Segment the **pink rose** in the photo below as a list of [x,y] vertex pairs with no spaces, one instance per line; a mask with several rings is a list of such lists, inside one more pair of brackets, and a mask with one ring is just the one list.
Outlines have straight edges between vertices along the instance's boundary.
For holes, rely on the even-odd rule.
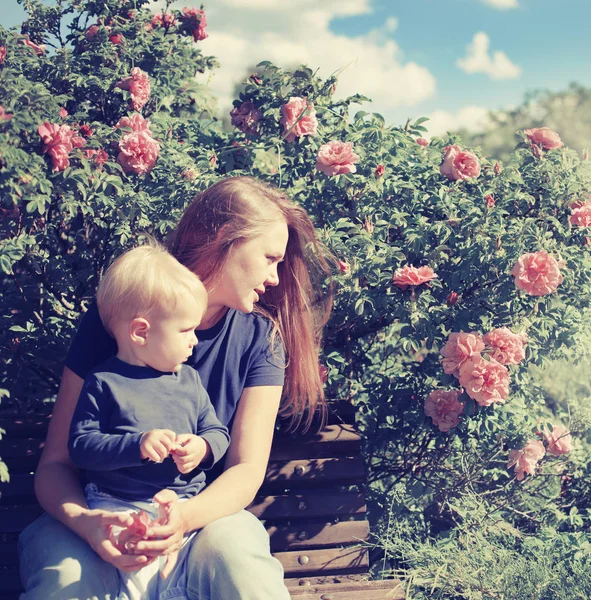
[[92,137],[93,133],[93,131],[91,127],[87,124],[82,124],[79,128],[79,133],[86,137]]
[[105,150],[103,149],[98,150],[94,149],[89,149],[84,151],[85,156],[88,160],[92,160],[95,165],[100,167],[108,161],[108,156]]
[[543,296],[555,292],[564,279],[560,272],[559,263],[550,255],[545,250],[533,253],[527,253],[521,256],[510,273],[515,277],[515,284],[517,288],[525,290],[529,295],[538,296]]
[[119,143],[120,152],[118,156],[117,161],[122,167],[126,173],[145,174],[153,168],[159,155],[160,149],[159,143],[155,140],[145,131],[139,131],[130,133],[123,136]]
[[474,153],[466,151],[462,151],[459,146],[454,145],[444,147],[444,157],[440,169],[441,174],[452,180],[475,178],[480,175],[481,169],[479,161],[477,157]]
[[480,335],[475,332],[466,333],[464,332],[454,332],[449,335],[447,342],[440,351],[442,357],[441,361],[445,374],[452,374],[457,378],[459,375],[459,370],[462,364],[471,357],[480,356],[480,352],[484,350],[485,346]]
[[429,140],[425,139],[427,138],[420,137],[416,139],[416,143],[421,146],[423,147],[427,147],[429,144]]
[[407,265],[396,270],[393,276],[393,284],[403,291],[409,286],[417,286],[431,281],[437,277],[432,268],[425,266],[417,268],[411,265]]
[[150,123],[149,119],[145,119],[140,113],[136,113],[129,117],[122,117],[115,126],[117,128],[127,128],[134,132],[139,132],[144,131],[151,135],[153,135],[149,127]]
[[584,203],[580,201],[571,204],[571,215],[569,219],[570,223],[577,226],[582,227],[591,227],[591,201],[589,201]]
[[485,196],[485,203],[488,208],[493,208],[495,205],[495,200],[493,196],[489,194]]
[[10,120],[13,116],[13,114],[6,113],[5,108],[2,106],[0,106],[0,121],[5,120]]
[[67,117],[69,113],[68,112],[65,107],[60,107],[59,113],[58,113],[61,118],[63,118]]
[[0,46],[0,65],[3,64],[4,61],[7,55],[7,50],[5,46]]
[[545,440],[548,445],[547,450],[548,453],[554,456],[560,456],[568,453],[573,450],[571,434],[564,425],[553,425],[553,429],[551,433],[547,429],[544,433]]
[[458,425],[460,421],[460,416],[464,411],[464,403],[458,400],[462,391],[454,390],[447,391],[443,390],[435,390],[429,394],[424,403],[424,411],[426,416],[431,418],[434,425],[438,427],[442,432],[449,432],[450,429]]
[[524,346],[527,340],[526,336],[520,334],[516,334],[505,327],[495,329],[484,335],[483,340],[486,345],[492,349],[491,357],[501,364],[505,365],[510,364],[519,364],[525,357],[525,351]]
[[86,39],[90,41],[91,40],[95,37],[99,30],[99,26],[96,24],[89,26],[85,33],[85,35]]
[[147,74],[137,67],[133,67],[131,70],[130,76],[118,82],[114,87],[129,91],[131,96],[131,106],[133,110],[139,111],[148,102],[150,95],[150,82]]
[[27,38],[27,39],[20,40],[24,43],[23,44],[33,49],[37,55],[43,55],[46,51],[46,45],[42,44],[38,45],[34,43]]
[[205,30],[207,26],[207,19],[204,11],[195,7],[186,7],[182,9],[183,19],[191,31],[194,41],[197,42],[206,39],[208,35]]
[[381,178],[384,174],[385,170],[384,166],[380,164],[380,165],[377,166],[374,172],[374,176],[377,178]]
[[546,149],[548,150],[560,148],[564,145],[560,138],[559,134],[555,132],[547,127],[542,127],[523,130],[525,134],[531,142],[542,145]]
[[116,45],[120,45],[124,40],[124,36],[120,33],[116,33],[109,36],[109,41],[114,44]]
[[526,474],[534,475],[537,464],[545,455],[545,450],[543,444],[538,440],[529,440],[521,450],[512,450],[509,456],[507,468],[514,467],[514,471],[516,475],[516,479],[520,482]]
[[317,136],[317,122],[316,115],[313,103],[309,103],[305,98],[297,97],[291,97],[288,102],[281,107],[281,117],[280,122],[283,127],[283,134],[287,142],[293,142],[296,137],[301,137],[306,135]]
[[250,135],[254,135],[258,134],[258,124],[263,115],[252,102],[248,101],[243,103],[238,107],[234,107],[230,113],[232,126],[234,126],[244,133]]
[[158,13],[153,16],[151,23],[154,28],[159,27],[163,27],[168,28],[174,26],[176,23],[176,18],[172,13],[168,13],[164,12],[165,13]]
[[331,141],[320,147],[317,157],[316,164],[317,169],[329,176],[341,174],[356,173],[355,163],[359,162],[359,156],[353,152],[353,144],[349,142]]
[[489,406],[494,403],[501,403],[505,401],[509,394],[509,388],[510,376],[506,367],[493,359],[487,361],[478,354],[468,359],[460,366],[459,373],[459,382],[464,387],[467,394],[481,406]]
[[38,132],[44,144],[43,152],[48,153],[52,161],[54,171],[59,171],[63,170],[69,166],[69,154],[75,146],[80,148],[78,136],[75,136],[74,131],[67,125],[59,125],[46,122],[38,127]]

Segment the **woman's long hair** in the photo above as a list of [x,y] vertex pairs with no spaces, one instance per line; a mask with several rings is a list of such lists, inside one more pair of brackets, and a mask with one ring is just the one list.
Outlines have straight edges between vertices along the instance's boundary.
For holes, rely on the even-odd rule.
[[293,426],[302,424],[309,427],[315,414],[320,411],[324,417],[325,408],[323,386],[320,378],[318,359],[321,331],[327,320],[332,306],[332,287],[330,281],[330,253],[318,239],[313,225],[305,210],[290,200],[282,191],[263,182],[249,177],[232,177],[221,180],[197,196],[187,208],[169,241],[169,249],[176,258],[200,277],[208,288],[224,266],[232,246],[238,242],[249,240],[261,234],[269,224],[284,219],[288,226],[289,236],[284,260],[278,265],[279,285],[267,290],[254,310],[270,319],[274,325],[270,343],[274,346],[275,337],[279,335],[286,351],[286,368],[281,415],[290,418]]

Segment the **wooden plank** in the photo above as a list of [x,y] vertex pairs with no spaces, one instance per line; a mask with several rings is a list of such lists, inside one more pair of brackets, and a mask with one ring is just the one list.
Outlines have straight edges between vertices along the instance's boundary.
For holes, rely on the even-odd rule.
[[290,519],[330,516],[339,516],[355,514],[362,514],[366,512],[365,494],[357,492],[331,492],[327,493],[310,491],[309,493],[263,496],[257,497],[247,509],[260,519]]
[[330,586],[319,586],[318,588],[310,589],[303,588],[297,589],[289,589],[292,600],[404,600],[406,596],[401,582],[393,580],[391,581],[369,581],[350,586],[342,587],[338,585]]
[[34,498],[34,472],[27,473],[18,473],[10,474],[10,481],[6,483],[0,483],[0,506],[5,506],[9,504],[15,504],[17,500],[25,500]]
[[0,441],[0,456],[5,461],[9,458],[18,458],[26,456],[32,456],[39,457],[45,443],[44,439],[36,437],[16,438],[9,438],[8,436],[4,436]]
[[312,574],[327,573],[336,571],[340,573],[366,571],[369,566],[368,549],[363,547],[350,547],[346,548],[339,548],[312,550],[304,550],[289,552],[278,552],[273,554],[283,565],[286,575],[308,573]]
[[26,526],[43,513],[42,508],[37,504],[28,504],[30,505],[8,506],[4,506],[0,507],[0,534],[21,532]]
[[51,417],[50,413],[38,415],[28,417],[18,416],[6,416],[4,413],[0,419],[0,428],[6,431],[6,437],[12,438],[23,437],[28,437],[44,439],[46,435],[48,425]]
[[367,539],[369,535],[369,525],[367,521],[345,521],[336,523],[330,522],[306,522],[293,526],[271,526],[267,528],[271,541],[271,547],[272,551],[291,550],[303,548],[326,547],[356,543]]
[[270,460],[286,460],[311,457],[318,458],[324,458],[338,456],[358,456],[360,452],[361,437],[352,425],[344,424],[333,424],[327,426],[323,431],[303,434],[290,434],[279,431],[275,433]]
[[362,457],[352,457],[329,458],[315,459],[304,459],[269,463],[266,474],[263,488],[277,487],[310,486],[327,483],[348,484],[360,483],[364,481],[364,465]]

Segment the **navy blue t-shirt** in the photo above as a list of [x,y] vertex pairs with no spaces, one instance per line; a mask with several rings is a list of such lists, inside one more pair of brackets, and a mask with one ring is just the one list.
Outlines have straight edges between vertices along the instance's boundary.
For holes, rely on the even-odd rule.
[[[161,372],[148,366],[137,366],[126,363],[112,356],[94,370],[85,380],[70,426],[69,450],[73,463],[84,470],[86,482],[95,484],[103,491],[120,498],[148,501],[159,491],[166,488],[174,490],[180,497],[190,497],[198,493],[205,485],[205,472],[223,457],[229,445],[229,432],[218,419],[195,369],[183,364],[177,372]],[[211,449],[211,459],[189,473],[181,474],[170,456],[159,464],[141,458],[140,447],[142,434],[153,429],[169,429],[178,434],[189,433],[201,436],[208,442]]]
[[[284,382],[285,359],[282,346],[278,343],[272,349],[270,339],[272,324],[262,316],[255,313],[246,314],[231,308],[212,328],[197,331],[198,342],[186,364],[196,369],[220,421],[231,430],[232,419],[244,388],[262,386],[282,386]],[[84,380],[95,367],[117,353],[116,341],[108,335],[101,322],[96,304],[92,304],[83,318],[66,357],[66,366]]]

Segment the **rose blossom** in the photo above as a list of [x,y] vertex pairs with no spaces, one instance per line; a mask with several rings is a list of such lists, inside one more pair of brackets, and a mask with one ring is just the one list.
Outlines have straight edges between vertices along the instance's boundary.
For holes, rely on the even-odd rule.
[[473,332],[468,333],[462,332],[454,332],[449,335],[447,342],[440,351],[442,358],[441,360],[444,372],[458,377],[460,367],[465,361],[474,356],[480,356],[480,352],[486,348],[479,333]]
[[342,274],[346,274],[350,273],[351,269],[350,263],[349,263],[347,259],[343,260],[338,260],[338,263],[339,269]]
[[523,131],[530,141],[536,144],[541,144],[544,148],[548,150],[560,148],[564,145],[560,138],[559,134],[555,132],[547,127],[527,129]]
[[241,105],[232,109],[230,113],[232,126],[234,126],[244,133],[250,135],[254,135],[258,134],[258,124],[262,117],[261,112],[252,102],[248,101],[241,104]]
[[122,117],[115,126],[117,128],[129,128],[133,132],[139,132],[144,131],[151,135],[152,135],[151,131],[149,127],[150,123],[149,119],[145,119],[141,114],[136,113],[129,117]]
[[514,467],[514,471],[516,475],[516,479],[520,482],[526,474],[534,475],[538,461],[542,459],[545,454],[545,450],[543,444],[538,440],[529,440],[521,450],[512,450],[508,458],[507,469]]
[[27,39],[20,40],[25,44],[25,45],[33,49],[37,55],[42,55],[45,53],[46,49],[46,45],[42,44],[38,45],[34,43],[27,38]]
[[54,171],[59,171],[63,170],[69,166],[69,154],[72,150],[75,144],[77,148],[79,141],[73,130],[67,125],[59,125],[46,122],[38,127],[38,132],[44,144],[43,151],[48,153],[51,157]]
[[281,115],[280,123],[283,127],[283,133],[287,142],[293,142],[295,138],[307,135],[317,136],[317,122],[316,115],[313,103],[309,103],[305,98],[297,97],[290,97],[289,101],[281,107]]
[[545,250],[533,253],[527,253],[521,256],[510,273],[515,277],[515,284],[518,289],[523,289],[529,294],[535,296],[543,296],[555,292],[558,287],[563,281],[563,277],[560,272],[559,263],[550,255]]
[[583,202],[579,201],[571,204],[571,215],[569,219],[570,223],[577,226],[582,227],[591,227],[591,201]]
[[131,108],[138,111],[148,102],[150,95],[150,82],[147,74],[137,67],[133,67],[130,72],[130,76],[118,82],[114,87],[129,91],[131,96]]
[[456,145],[445,146],[443,161],[440,167],[441,174],[452,180],[475,178],[480,175],[481,169],[479,161],[477,157],[474,153],[466,151],[462,151],[460,147]]
[[525,358],[525,352],[524,345],[527,340],[526,336],[514,333],[506,327],[502,327],[491,331],[483,336],[483,340],[486,345],[492,349],[491,357],[503,365],[512,364],[517,364]]
[[4,61],[5,59],[7,54],[7,50],[5,46],[0,46],[0,66]]
[[85,33],[85,35],[86,39],[90,41],[91,40],[95,37],[99,30],[99,26],[96,24],[89,26]]
[[437,276],[431,267],[425,266],[417,268],[411,265],[407,265],[396,270],[393,276],[393,284],[403,291],[409,286],[417,286],[430,281],[438,277]]
[[6,113],[5,108],[2,106],[0,106],[0,121],[5,120],[10,120],[13,116],[13,114]]
[[316,163],[316,168],[322,172],[329,176],[343,174],[356,173],[355,163],[359,162],[359,156],[353,152],[353,144],[350,142],[344,142],[333,140],[321,146],[318,153]]
[[119,143],[120,152],[118,156],[117,161],[123,168],[126,173],[144,174],[150,171],[154,166],[159,155],[160,149],[159,143],[150,136],[148,132],[143,131],[129,133],[123,136]]
[[489,194],[485,196],[485,203],[488,208],[493,208],[495,205],[495,200],[493,196]]
[[558,424],[560,425],[553,425],[553,429],[552,432],[545,430],[544,435],[545,440],[548,445],[547,450],[548,453],[554,456],[560,456],[568,453],[573,450],[572,439],[570,433],[565,426]]
[[152,27],[163,27],[168,28],[174,26],[176,22],[175,16],[171,13],[165,13],[158,13],[153,16],[151,23]]
[[383,177],[385,170],[384,166],[380,164],[380,165],[377,166],[374,172],[374,176],[377,178]]
[[429,144],[429,140],[425,139],[427,138],[420,137],[416,139],[416,143],[421,146],[423,147],[427,147]]
[[195,42],[206,39],[208,35],[205,30],[207,26],[207,19],[204,11],[195,7],[186,7],[182,9],[183,20],[189,25]]
[[464,387],[467,394],[481,406],[489,406],[494,403],[501,403],[505,401],[509,394],[509,385],[510,377],[507,368],[493,359],[487,361],[479,355],[467,359],[460,367],[459,372],[459,382]]
[[109,41],[115,45],[120,45],[124,40],[125,39],[123,35],[119,33],[117,33],[109,36]]
[[424,405],[424,411],[426,416],[431,418],[434,425],[438,427],[442,432],[449,432],[450,429],[458,425],[460,421],[460,416],[464,411],[464,403],[458,400],[462,391],[454,390],[447,391],[443,390],[433,390],[426,399]]

